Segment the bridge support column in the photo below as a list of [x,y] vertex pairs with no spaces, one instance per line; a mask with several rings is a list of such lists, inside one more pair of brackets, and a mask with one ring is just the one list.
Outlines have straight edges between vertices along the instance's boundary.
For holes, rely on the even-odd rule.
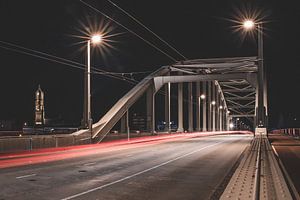
[[169,132],[171,131],[170,126],[170,115],[171,117],[170,112],[170,96],[171,84],[170,82],[165,85],[165,120],[166,124],[165,127],[165,131]]
[[212,131],[212,98],[213,100],[212,95],[212,81],[209,81],[208,84],[208,95],[207,93],[208,101],[208,109],[209,107],[208,112],[208,131]]
[[202,100],[203,104],[201,105],[203,105],[202,110],[202,127],[203,125],[202,131],[207,131],[207,102],[206,104],[207,98],[207,90],[206,88],[207,82],[203,81],[205,82],[202,82],[202,94],[204,94],[204,98]]
[[221,112],[220,107],[221,103],[220,105],[220,100],[219,96],[220,98],[219,94],[220,96],[219,90],[216,84],[216,83],[215,81],[216,93],[216,116],[215,120],[216,118],[216,124],[215,122],[216,126],[215,124],[216,128],[215,127],[216,131],[219,131],[220,129],[219,125],[220,123],[219,118],[220,120],[220,110]]
[[183,126],[183,83],[178,83],[178,127],[177,132],[182,132],[184,131]]
[[215,103],[213,104],[212,105],[212,131],[216,131],[216,105],[217,107],[216,102],[216,88],[215,81],[213,81],[212,84],[212,91],[213,101],[211,101]]
[[200,82],[196,82],[196,131],[201,131],[200,122],[201,106],[200,91]]
[[223,118],[224,108],[223,102],[224,101],[220,100],[220,105],[219,109],[220,107],[219,120],[219,130],[221,131],[225,130],[223,128],[223,122],[224,116]]
[[191,132],[193,131],[193,96],[192,87],[193,85],[192,84],[194,83],[190,82],[188,84],[188,131]]
[[155,131],[155,95],[153,86],[147,90],[146,96],[147,116],[147,129],[150,133],[154,133]]

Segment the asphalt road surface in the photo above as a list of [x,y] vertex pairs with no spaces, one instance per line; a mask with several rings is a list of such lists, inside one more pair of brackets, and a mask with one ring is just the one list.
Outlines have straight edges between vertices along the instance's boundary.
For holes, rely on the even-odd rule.
[[[18,166],[0,169],[0,200],[21,199],[39,200],[46,199],[80,199],[119,200],[142,200],[153,199],[157,200],[164,199],[181,200],[198,199],[210,199],[213,194],[237,161],[243,151],[250,142],[252,137],[248,135],[220,135],[218,136],[187,138],[178,140],[158,142],[130,144],[113,146],[97,150],[83,150],[79,149],[69,152],[55,153],[56,156],[61,156],[70,153],[75,154],[84,151],[90,152],[82,156],[69,158],[56,161],[46,162],[30,165]],[[44,156],[40,159],[46,159]]]

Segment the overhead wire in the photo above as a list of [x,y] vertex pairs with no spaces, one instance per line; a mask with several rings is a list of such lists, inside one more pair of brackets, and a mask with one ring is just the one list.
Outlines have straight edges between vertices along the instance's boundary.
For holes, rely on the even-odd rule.
[[[0,43],[4,44],[9,46],[10,47],[0,45],[1,48],[12,51],[32,56],[47,60],[65,65],[78,69],[85,70],[85,65],[81,63],[80,63],[70,60],[56,56],[43,52],[35,50],[18,45],[0,40]],[[121,80],[127,79],[131,81],[133,80],[123,76],[126,75],[132,75],[130,76],[137,74],[147,74],[151,72],[152,71],[134,72],[109,72],[95,67],[91,67],[93,71],[91,72],[93,73],[102,75]],[[20,49],[15,49],[18,48]]]
[[79,1],[96,12],[99,13],[108,19],[112,21],[123,28],[137,37],[142,40],[146,43],[160,52],[166,56],[170,59],[175,62],[177,62],[177,60],[173,57],[167,53],[156,46],[152,43],[145,39],[141,36],[124,25],[114,19],[98,9],[82,0]]
[[133,20],[144,28],[152,34],[162,42],[174,51],[183,58],[185,59],[183,60],[187,60],[187,58],[174,47],[167,42],[159,36],[149,28],[142,23],[142,22],[125,10],[123,9],[115,3],[113,1],[109,0],[107,0],[108,2],[121,11]]

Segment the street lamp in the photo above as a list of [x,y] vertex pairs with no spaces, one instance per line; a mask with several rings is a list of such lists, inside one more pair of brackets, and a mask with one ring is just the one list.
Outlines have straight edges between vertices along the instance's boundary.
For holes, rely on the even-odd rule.
[[263,26],[261,22],[256,23],[254,20],[248,19],[243,22],[243,26],[246,31],[252,30],[255,28],[257,29],[258,39],[258,102],[257,113],[257,117],[256,124],[257,122],[257,127],[266,127],[266,109],[264,105],[264,95],[264,74],[263,55]]
[[203,95],[200,95],[200,97],[203,101],[206,97],[205,94],[201,94]]
[[90,53],[91,43],[95,45],[101,43],[102,41],[102,35],[100,34],[93,34],[87,41],[87,65],[85,77],[86,82],[85,87],[85,100],[86,104],[85,111],[85,121],[84,126],[88,128],[91,134],[91,141],[92,139],[92,126],[91,107],[91,91],[90,76],[91,72],[90,67]]

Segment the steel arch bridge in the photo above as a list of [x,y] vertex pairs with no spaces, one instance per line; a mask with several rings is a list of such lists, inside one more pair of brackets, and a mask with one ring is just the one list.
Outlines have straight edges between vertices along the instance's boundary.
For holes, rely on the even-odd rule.
[[[265,135],[266,124],[260,127],[260,122],[267,121],[267,95],[265,74],[263,73],[264,81],[260,86],[258,70],[259,62],[258,57],[252,57],[213,58],[209,59],[198,59],[181,61],[169,66],[163,66],[151,74],[146,77],[134,87],[125,95],[97,122],[92,125],[92,139],[96,142],[101,141],[110,131],[119,120],[124,123],[128,109],[142,96],[146,94],[147,120],[147,129],[150,133],[155,131],[155,94],[163,87],[165,87],[165,119],[167,126],[165,131],[170,131],[170,89],[171,84],[178,84],[178,132],[183,132],[183,82],[188,84],[188,128],[190,132],[194,131],[193,127],[193,113],[196,112],[196,131],[216,131],[229,130],[229,123],[233,117],[245,117],[251,119],[256,130],[263,129]],[[84,129],[72,134],[76,135],[88,133],[88,130]],[[262,118],[259,118],[258,113],[259,109],[264,110]],[[193,102],[194,98],[196,101],[196,111],[194,111]],[[196,94],[193,94],[193,87],[195,84],[195,88]],[[263,98],[259,98],[259,94],[263,94]],[[264,101],[259,103],[259,99]],[[264,108],[259,108],[260,104]]]

